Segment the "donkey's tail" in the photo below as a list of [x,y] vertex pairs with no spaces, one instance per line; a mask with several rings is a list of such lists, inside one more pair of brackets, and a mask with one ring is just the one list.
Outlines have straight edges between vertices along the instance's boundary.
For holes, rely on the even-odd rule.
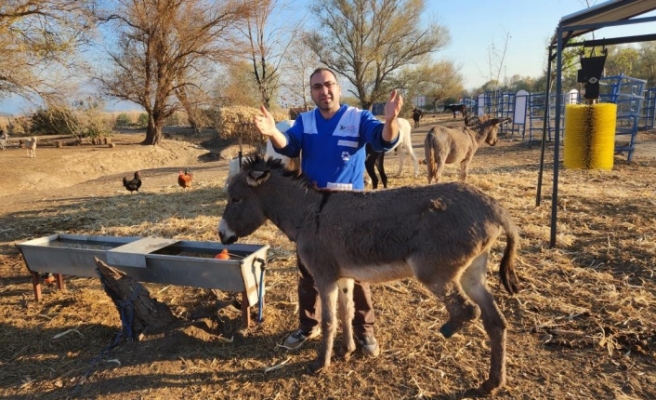
[[435,148],[434,150],[435,142],[435,135],[434,128],[431,128],[427,134],[424,143],[425,155],[426,159],[426,163],[428,171],[428,183],[430,184],[433,178],[436,178],[437,172],[437,168],[435,158]]
[[514,270],[517,249],[519,244],[519,236],[517,228],[506,211],[504,209],[502,220],[502,225],[506,233],[507,244],[500,265],[500,278],[508,293],[513,294],[517,294],[519,291],[519,280]]

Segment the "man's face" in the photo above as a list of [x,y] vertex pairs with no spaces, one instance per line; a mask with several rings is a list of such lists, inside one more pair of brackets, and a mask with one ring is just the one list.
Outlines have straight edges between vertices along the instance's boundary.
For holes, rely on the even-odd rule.
[[339,102],[341,93],[341,89],[337,83],[336,78],[333,74],[327,71],[322,71],[312,76],[310,83],[311,96],[313,101],[321,111],[336,111],[339,107]]

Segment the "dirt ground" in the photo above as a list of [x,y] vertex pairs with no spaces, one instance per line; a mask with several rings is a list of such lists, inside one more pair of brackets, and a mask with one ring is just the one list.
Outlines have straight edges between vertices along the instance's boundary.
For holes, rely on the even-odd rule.
[[[248,330],[240,328],[239,298],[236,294],[189,287],[144,284],[155,298],[168,305],[181,324],[139,341],[124,341],[109,349],[122,328],[118,312],[96,278],[65,277],[66,290],[44,284],[42,302],[34,301],[30,275],[15,243],[60,232],[88,235],[168,237],[182,240],[219,241],[215,230],[226,201],[222,188],[227,172],[227,158],[238,150],[216,140],[212,131],[197,135],[176,131],[159,147],[139,146],[144,134],[113,134],[114,148],[92,144],[56,148],[43,137],[34,160],[14,145],[0,154],[0,400],[82,398],[105,399],[411,399],[416,398],[461,399],[484,381],[489,369],[489,346],[480,320],[446,341],[437,331],[447,317],[444,307],[413,279],[372,286],[377,315],[376,335],[383,350],[378,358],[335,359],[329,371],[317,377],[304,374],[305,365],[317,355],[317,339],[293,353],[276,346],[296,324],[296,273],[293,245],[270,223],[243,242],[269,245],[266,304],[261,323],[254,322]],[[496,147],[483,146],[473,160],[469,183],[489,193],[509,209],[521,232],[522,239],[518,269],[523,291],[511,298],[502,289],[497,274],[503,243],[497,244],[491,258],[488,283],[508,323],[507,385],[494,397],[502,399],[656,399],[656,284],[654,276],[656,254],[656,133],[641,133],[632,164],[626,161],[626,154],[616,155],[613,171],[560,170],[557,247],[549,247],[554,145],[547,144],[541,206],[535,206],[541,145],[522,141],[519,135],[504,135]],[[394,177],[399,158],[392,153],[385,159],[391,187],[426,185],[425,165],[416,178],[407,163],[401,176]],[[432,124],[460,125],[446,114],[427,119],[413,133],[416,155],[423,160],[423,137]],[[138,194],[129,195],[120,181],[140,169],[144,183]],[[178,171],[188,166],[194,175],[193,189],[184,191],[175,183]],[[457,167],[448,166],[444,180],[457,180]]]

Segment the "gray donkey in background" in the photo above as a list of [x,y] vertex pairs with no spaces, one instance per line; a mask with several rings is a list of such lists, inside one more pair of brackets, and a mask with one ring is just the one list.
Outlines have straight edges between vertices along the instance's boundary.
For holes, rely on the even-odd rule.
[[329,366],[337,327],[336,306],[339,298],[343,334],[342,351],[346,357],[356,349],[351,323],[354,313],[352,296],[353,280],[379,283],[413,276],[445,303],[450,319],[439,329],[446,339],[461,329],[465,323],[476,318],[480,310],[484,327],[491,341],[491,364],[489,377],[478,390],[484,394],[490,393],[505,384],[505,356],[506,322],[486,285],[486,266],[490,250],[499,236],[505,231],[506,245],[499,272],[502,283],[510,294],[518,293],[518,280],[513,269],[519,240],[517,230],[508,213],[499,203],[479,190],[462,183],[454,183],[368,192],[329,191],[313,189],[308,179],[286,170],[279,161],[256,158],[246,160],[240,173],[231,180],[227,189],[228,202],[219,225],[219,236],[223,244],[235,243],[239,237],[251,234],[268,219],[296,243],[299,257],[313,276],[322,302],[322,339],[318,358],[308,366],[309,373],[317,373]]
[[480,118],[475,116],[470,119],[465,118],[465,128],[449,128],[442,126],[436,126],[430,129],[424,141],[424,147],[428,172],[428,183],[438,182],[444,169],[445,164],[460,163],[460,181],[466,181],[469,166],[478,148],[484,143],[495,146],[498,140],[497,135],[499,128],[502,123],[511,121],[511,118],[498,119],[485,116]]

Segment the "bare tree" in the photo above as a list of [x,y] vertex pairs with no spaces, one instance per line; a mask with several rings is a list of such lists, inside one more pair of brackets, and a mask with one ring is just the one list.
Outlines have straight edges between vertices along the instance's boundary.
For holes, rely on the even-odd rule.
[[216,82],[213,98],[214,98],[214,104],[219,107],[226,106],[234,106],[239,105],[253,107],[259,107],[262,103],[259,96],[260,92],[257,83],[254,79],[252,65],[246,60],[241,59],[231,63],[223,68],[219,75],[220,77]]
[[283,20],[284,28],[280,26],[275,26],[272,17],[275,12],[279,18],[288,7],[280,0],[256,0],[251,14],[250,14],[242,31],[248,42],[248,56],[252,66],[254,75],[260,94],[262,103],[269,109],[273,98],[280,88],[281,68],[285,60],[289,56],[288,49],[294,38],[300,22],[291,26],[287,20]]
[[508,44],[511,37],[509,33],[505,31],[505,37],[502,46],[499,48],[494,41],[489,46],[487,54],[488,72],[487,74],[483,73],[482,74],[487,80],[485,85],[486,89],[493,90],[498,89],[501,84],[501,75],[505,70],[505,60],[508,48]]
[[62,103],[67,97],[73,81],[71,78],[80,74],[72,72],[78,49],[87,42],[93,30],[90,2],[73,0],[3,0],[0,5],[0,97],[15,94],[31,100],[36,96],[46,103]]
[[451,61],[443,60],[436,62],[427,62],[409,70],[409,74],[415,77],[418,87],[421,87],[421,92],[425,95],[432,105],[435,111],[437,108],[437,103],[446,98],[457,98],[464,90],[462,75],[458,72],[459,67]]
[[286,90],[289,101],[287,101],[288,105],[292,105],[301,106],[306,109],[311,106],[311,101],[308,95],[310,91],[309,84],[310,73],[317,67],[316,57],[310,48],[307,46],[306,41],[301,38],[293,41],[288,51],[294,56],[288,59],[284,66],[286,73],[282,74],[281,87]]
[[412,64],[426,54],[439,50],[449,42],[448,30],[434,22],[422,27],[420,23],[426,2],[422,0],[327,0],[313,4],[311,10],[318,20],[318,30],[308,35],[308,44],[321,62],[347,78],[355,89],[351,92],[359,98],[362,108],[369,109],[375,101],[382,100],[387,96],[385,82],[391,78],[394,73],[404,66]]
[[101,21],[111,23],[119,37],[118,50],[109,52],[113,69],[97,77],[106,95],[140,104],[149,116],[145,139],[142,143],[148,145],[158,145],[162,136],[162,128],[166,119],[183,106],[179,100],[189,99],[189,87],[197,87],[196,82],[208,81],[211,71],[210,62],[220,62],[235,56],[240,47],[236,44],[234,28],[247,15],[250,4],[241,0],[230,0],[219,2],[210,2],[202,0],[116,0],[116,8],[104,11],[100,17]]

